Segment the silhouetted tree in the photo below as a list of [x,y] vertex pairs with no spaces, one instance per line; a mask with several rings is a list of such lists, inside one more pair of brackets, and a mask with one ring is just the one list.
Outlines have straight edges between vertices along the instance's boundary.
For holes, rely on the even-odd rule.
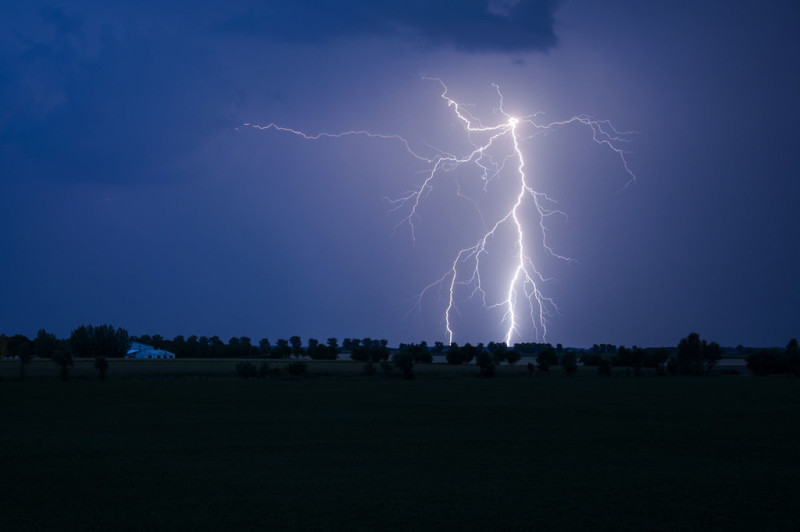
[[613,366],[620,367],[631,367],[631,351],[626,347],[622,344],[617,350],[615,355],[611,357],[611,361]]
[[666,373],[665,363],[669,358],[669,354],[667,349],[663,347],[659,347],[661,348],[649,349],[646,351],[644,363],[644,367],[655,368],[657,371],[657,375],[662,376]]
[[637,346],[633,346],[630,356],[631,362],[631,366],[633,367],[635,376],[641,376],[643,366],[645,358],[645,350]]
[[561,365],[563,369],[566,374],[571,375],[576,373],[578,368],[577,359],[576,355],[572,351],[568,351],[561,355]]
[[327,346],[329,354],[331,359],[336,359],[338,355],[339,350],[338,341],[336,337],[331,337],[327,339]]
[[354,360],[369,362],[378,362],[384,360],[388,360],[389,356],[389,349],[385,346],[389,343],[385,340],[373,340],[370,338],[363,338],[361,342],[352,349],[350,358]]
[[106,377],[107,369],[108,371],[109,364],[105,356],[97,356],[95,359],[94,366],[98,371],[99,380],[104,381]]
[[259,352],[260,356],[266,357],[270,354],[272,347],[269,340],[266,338],[262,338],[259,342]]
[[208,339],[208,356],[216,358],[223,358],[227,356],[227,347],[225,344],[218,336],[215,335]]
[[318,340],[314,338],[309,338],[307,341],[307,345],[306,352],[309,357],[313,359],[321,358],[320,355],[324,354],[324,345],[322,350],[320,349],[320,345]]
[[480,351],[474,346],[469,343],[465,343],[461,348],[454,341],[446,353],[446,359],[448,363],[457,365],[462,364],[469,364],[477,355]]
[[468,342],[461,347],[461,354],[462,364],[468,364],[473,361],[478,354],[481,350],[471,344]]
[[351,352],[360,345],[360,341],[358,339],[344,338],[342,343],[342,347],[344,351],[353,353]]
[[544,350],[553,347],[550,343],[533,343],[529,342],[527,343],[518,343],[514,344],[513,348],[523,354],[533,355],[537,355]]
[[58,341],[54,333],[49,333],[44,329],[40,329],[34,341],[34,352],[37,357],[44,358],[51,358],[53,354],[58,346]]
[[[69,343],[72,354],[79,357],[94,357],[98,356],[117,357],[123,357],[128,349],[130,337],[125,329],[106,324],[95,327],[91,325],[81,325],[71,333]],[[156,346],[156,339],[159,343],[159,347],[164,344],[164,339],[157,335],[153,337],[143,337],[153,340],[152,345]]]
[[505,342],[496,343],[498,342],[489,342],[487,349],[491,356],[493,360],[494,364],[500,365],[508,359],[509,350]]
[[423,341],[419,344],[399,344],[399,351],[405,351],[411,354],[415,363],[432,363],[433,360],[426,342]]
[[550,366],[558,364],[558,357],[555,349],[549,344],[547,344],[547,347],[540,351],[536,357],[537,367],[540,371],[547,372],[549,371]]
[[69,369],[73,364],[73,357],[71,351],[58,349],[53,355],[52,360],[58,365],[60,370],[59,374],[62,381],[69,381]]
[[101,325],[94,330],[97,338],[97,350],[95,354],[110,357],[120,358],[124,357],[128,348],[130,342],[128,332],[124,329],[120,327],[115,329],[112,325]]
[[478,353],[476,358],[476,362],[480,370],[480,376],[486,378],[494,376],[495,372],[495,359],[492,354],[484,350]]
[[168,349],[170,352],[174,353],[176,357],[182,357],[186,356],[186,340],[184,335],[177,335],[172,340]]
[[24,380],[25,376],[25,371],[27,367],[31,362],[34,352],[34,343],[22,334],[15,334],[6,340],[8,355],[18,357],[20,365],[20,380]]
[[414,379],[414,373],[413,369],[414,365],[414,356],[410,353],[406,351],[399,351],[392,356],[392,361],[397,368],[401,371],[404,379],[409,380]]
[[746,359],[748,368],[757,376],[781,375],[789,373],[789,367],[788,358],[785,352],[778,349],[762,349],[755,353],[749,355]]
[[703,341],[697,333],[690,333],[687,337],[682,339],[678,344],[677,359],[678,370],[681,374],[688,375],[709,375],[721,357],[722,351],[719,345],[715,342],[707,343],[704,339]]
[[292,355],[296,357],[294,358],[298,358],[306,353],[302,346],[302,342],[300,336],[292,336],[289,340],[290,345],[291,343]]
[[594,347],[589,353],[585,353],[580,356],[580,362],[585,366],[598,366],[599,363],[602,357],[599,353],[599,349],[596,353]]
[[242,357],[251,358],[255,356],[257,351],[255,347],[253,346],[250,338],[245,336],[239,337],[239,356]]
[[226,352],[225,354],[226,358],[239,358],[240,349],[239,342],[239,338],[234,336],[230,338],[227,344]]
[[428,364],[433,363],[433,358],[429,348],[427,342],[423,341],[418,344],[412,344],[409,350],[413,356],[415,363]]
[[722,357],[722,350],[718,342],[711,342],[703,345],[703,356],[706,367],[706,374],[710,375],[716,365]]
[[601,357],[599,360],[597,365],[599,374],[604,376],[611,377],[612,375],[612,367],[610,362],[606,357]]
[[[338,347],[336,347],[336,338],[329,338],[329,345],[320,344],[319,341],[313,338],[308,339],[307,353],[310,358],[318,360],[332,360],[336,359],[338,351]],[[333,342],[333,348],[330,344],[331,339]]]
[[186,341],[186,349],[185,356],[200,358],[207,356],[206,352],[208,340],[206,336],[199,337],[196,335],[190,335]]
[[796,377],[800,377],[800,350],[797,339],[792,338],[786,346],[786,354],[789,373]]
[[271,350],[270,354],[270,358],[286,358],[290,356],[292,352],[292,350],[287,340],[285,339],[278,339],[275,347]]
[[93,352],[92,339],[92,326],[82,325],[72,331],[69,341],[71,352],[77,356],[89,356]]
[[165,341],[163,337],[158,334],[156,334],[151,337],[152,346],[153,345],[156,349],[160,349],[164,348]]

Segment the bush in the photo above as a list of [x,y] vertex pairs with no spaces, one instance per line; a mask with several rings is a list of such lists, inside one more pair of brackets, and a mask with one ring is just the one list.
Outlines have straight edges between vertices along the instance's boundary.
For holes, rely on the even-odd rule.
[[381,361],[380,365],[383,372],[385,376],[392,376],[394,373],[394,367],[391,362],[385,361]]
[[486,378],[493,377],[495,373],[495,365],[493,355],[485,351],[481,351],[477,356],[477,364],[480,369],[480,376]]
[[789,374],[789,358],[784,352],[774,349],[762,349],[756,353],[750,355],[746,358],[747,366],[755,376],[767,376],[775,374]]
[[599,374],[604,376],[611,377],[612,373],[611,368],[611,363],[605,358],[600,358],[597,365]]
[[108,371],[109,364],[107,360],[104,356],[96,356],[94,366],[98,371],[99,380],[103,381],[106,377],[107,369]]
[[505,356],[505,360],[508,364],[513,365],[521,359],[521,353],[515,349],[512,349],[507,351]]
[[393,363],[401,370],[404,379],[411,380],[414,378],[414,373],[413,369],[414,363],[414,357],[411,353],[405,352],[397,352],[392,358]]
[[269,364],[266,362],[264,362],[259,365],[258,375],[260,378],[264,378],[270,374]]
[[577,359],[574,353],[568,352],[561,355],[561,364],[566,374],[571,375],[576,373],[578,368]]
[[678,373],[679,369],[679,365],[678,361],[676,357],[670,357],[666,364],[666,370],[670,375],[674,375]]
[[376,371],[374,363],[371,360],[366,362],[363,366],[363,372],[365,375],[370,376],[374,375]]
[[388,360],[389,356],[389,351],[385,344],[387,344],[386,340],[373,340],[369,338],[366,338],[361,341],[361,344],[352,348],[350,358],[354,360],[366,362],[378,362],[384,360]]
[[61,380],[65,382],[69,380],[69,369],[73,364],[73,360],[72,353],[68,351],[64,350],[57,350],[53,355],[52,359],[55,363],[59,365],[60,370],[59,374]]
[[537,365],[538,369],[545,372],[549,371],[550,366],[558,364],[558,359],[556,351],[553,347],[549,345],[536,356]]
[[446,360],[448,364],[457,365],[469,364],[477,355],[479,351],[477,347],[473,346],[468,342],[464,346],[460,347],[455,343],[452,343],[446,354]]
[[295,376],[299,376],[304,375],[307,371],[307,364],[302,361],[296,361],[288,364],[286,367],[287,372],[291,375]]
[[412,353],[415,363],[425,364],[429,364],[433,362],[433,358],[430,352],[426,351],[422,351],[420,352],[416,352]]
[[598,366],[602,357],[601,355],[593,353],[588,353],[590,354],[582,354],[579,360],[585,366]]

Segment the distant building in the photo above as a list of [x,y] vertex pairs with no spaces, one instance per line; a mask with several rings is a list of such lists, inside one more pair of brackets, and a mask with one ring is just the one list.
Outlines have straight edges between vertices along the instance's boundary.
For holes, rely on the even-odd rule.
[[152,346],[136,342],[132,342],[131,345],[126,354],[126,358],[143,359],[174,359],[175,355],[168,351],[160,349],[156,349]]

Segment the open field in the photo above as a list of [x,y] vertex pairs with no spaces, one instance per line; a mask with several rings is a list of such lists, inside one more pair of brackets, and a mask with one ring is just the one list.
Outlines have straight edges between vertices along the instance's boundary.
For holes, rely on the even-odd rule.
[[[251,362],[257,366],[266,361],[271,368],[284,368],[293,359],[193,359],[183,358],[166,360],[118,359],[112,357],[109,361],[108,380],[140,379],[201,378],[232,378],[236,376],[236,364],[241,361]],[[334,361],[306,360],[310,373],[317,376],[358,377],[363,373],[363,362],[344,360]],[[415,365],[414,370],[419,378],[445,378],[471,376],[478,372],[476,365],[449,365],[445,363]],[[58,378],[58,366],[49,359],[34,359],[26,370],[26,378],[30,380],[50,380]],[[69,373],[74,380],[97,379],[97,371],[94,367],[94,358],[76,359]],[[527,362],[536,363],[535,357],[524,357],[514,365],[505,364],[496,367],[498,377],[519,376],[528,376]],[[18,360],[0,360],[0,379],[13,380],[19,378],[19,364]],[[718,374],[726,369],[733,368],[749,374],[742,361],[734,359],[723,359],[717,369]],[[597,367],[579,367],[578,374],[595,377],[597,373]],[[643,376],[655,376],[655,370],[651,368],[643,368]],[[615,374],[624,375],[627,368],[612,368]],[[562,368],[554,366],[549,373],[560,374]],[[381,374],[380,364],[376,364],[376,373]]]
[[0,530],[212,529],[467,529],[676,530],[683,529],[796,530],[800,517],[800,380],[785,378],[602,378],[587,374],[576,378],[555,374],[532,377],[395,379],[327,378],[243,380],[229,379],[142,379],[0,382]]
[[[182,358],[169,360],[127,359],[109,359],[108,379],[128,379],[186,377],[231,378],[236,376],[235,368],[237,363],[244,360],[257,366],[266,361],[271,368],[282,368],[291,363],[294,359],[191,359]],[[315,375],[328,376],[356,376],[363,373],[364,362],[346,360],[336,361],[306,360],[310,372]],[[450,376],[464,376],[474,374],[478,371],[476,365],[456,366],[445,364],[417,364],[414,369],[420,377],[444,378]],[[30,380],[46,380],[58,378],[58,366],[49,359],[36,359],[26,368],[26,378]],[[69,373],[73,379],[97,379],[97,371],[94,367],[94,358],[76,359]],[[19,362],[15,360],[1,360],[0,365],[0,379],[15,379],[19,377]],[[526,364],[529,360],[524,360],[513,366],[506,365],[497,367],[498,375],[528,375]],[[377,373],[381,373],[380,364],[375,364]],[[596,373],[596,368],[591,368],[591,373]]]

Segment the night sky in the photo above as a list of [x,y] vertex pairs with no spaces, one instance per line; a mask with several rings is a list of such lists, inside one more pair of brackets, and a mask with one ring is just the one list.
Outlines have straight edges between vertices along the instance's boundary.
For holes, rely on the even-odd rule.
[[[527,176],[568,215],[548,217],[549,244],[570,262],[541,256],[542,290],[560,309],[549,320],[546,341],[572,346],[603,344],[674,345],[692,330],[723,345],[781,346],[800,334],[800,6],[797,1],[651,1],[338,1],[116,2],[4,1],[0,26],[0,332],[33,336],[42,327],[64,338],[78,325],[110,323],[137,334],[269,337],[374,337],[391,342],[446,341],[444,293],[432,289],[416,307],[419,291],[446,273],[458,249],[474,244],[480,220],[472,204],[457,195],[457,185],[474,186],[475,167],[442,174],[416,217],[415,240],[390,201],[421,185],[427,167],[395,141],[357,136],[309,141],[292,134],[241,126],[275,123],[311,134],[357,130],[402,135],[419,151],[464,149],[463,131],[432,76],[447,83],[449,95],[487,123],[499,119],[497,83],[507,112],[555,122],[578,114],[612,122],[619,131],[636,131],[623,147],[636,180],[631,184],[617,154],[593,142],[590,129],[568,126],[522,141]],[[483,309],[476,299],[457,301],[455,342],[503,340],[502,309]],[[529,329],[514,341],[537,341]]]

